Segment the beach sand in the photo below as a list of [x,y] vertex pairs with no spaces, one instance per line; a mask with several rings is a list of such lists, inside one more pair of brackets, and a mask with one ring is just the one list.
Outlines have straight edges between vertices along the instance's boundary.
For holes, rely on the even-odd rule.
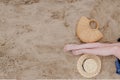
[[[75,33],[76,25],[81,16],[85,16],[87,17],[96,19],[99,23],[100,27],[99,30],[104,34],[104,38],[99,41],[100,42],[117,42],[117,40],[120,36],[120,0],[0,0],[0,78],[3,79],[5,78],[10,79],[16,78],[18,80],[24,80],[47,79],[86,79],[80,75],[76,67],[77,61],[80,56],[74,56],[69,52],[64,52],[63,49],[64,45],[72,43],[81,44],[79,40],[76,36],[76,31]],[[93,78],[94,79],[119,79],[120,75],[116,75],[115,63],[114,63],[116,59],[113,55],[108,57],[100,57],[102,62],[102,68],[100,74]]]

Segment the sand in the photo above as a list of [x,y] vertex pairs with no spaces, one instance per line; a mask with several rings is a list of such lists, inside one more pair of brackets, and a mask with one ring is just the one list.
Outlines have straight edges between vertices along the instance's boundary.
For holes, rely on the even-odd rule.
[[[99,42],[117,42],[117,38],[119,38],[120,36],[120,5],[120,0],[0,0],[0,77],[1,79],[6,78],[15,78],[18,80],[35,80],[36,78],[41,79],[80,79],[84,78],[78,72],[76,67],[77,61],[80,56],[74,56],[69,52],[65,52],[64,53],[63,48],[65,44],[74,43],[81,44],[81,43],[76,36],[75,29],[76,29],[76,25],[80,17],[84,15],[85,16],[96,19],[99,23],[100,27],[100,31],[104,34],[104,38]],[[116,58],[112,56],[108,56],[110,57],[101,57],[102,63],[102,69],[99,75],[93,78],[94,79],[119,79],[120,75],[116,74],[115,64],[114,62]]]

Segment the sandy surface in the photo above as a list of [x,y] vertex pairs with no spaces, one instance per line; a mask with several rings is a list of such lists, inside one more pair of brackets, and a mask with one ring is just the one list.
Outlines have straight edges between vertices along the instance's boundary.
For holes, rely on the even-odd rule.
[[[35,80],[35,78],[50,78],[54,79],[58,78],[62,79],[66,78],[67,79],[71,78],[72,79],[77,79],[84,78],[78,72],[76,66],[77,61],[80,56],[74,56],[68,52],[64,52],[63,49],[64,45],[70,43],[75,43],[80,44],[80,42],[76,36],[75,31],[76,26],[77,22],[82,15],[92,18],[94,18],[99,22],[100,26],[100,30],[104,33],[104,38],[99,42],[116,42],[117,38],[120,37],[120,5],[120,0],[0,0],[0,78],[16,78],[19,80]],[[116,79],[120,78],[120,75],[115,74],[115,64],[114,66],[115,57],[111,56],[109,57],[101,57],[102,63],[102,69],[99,75],[94,78],[94,79],[98,78],[102,78],[102,79],[106,78],[108,79],[112,78]]]

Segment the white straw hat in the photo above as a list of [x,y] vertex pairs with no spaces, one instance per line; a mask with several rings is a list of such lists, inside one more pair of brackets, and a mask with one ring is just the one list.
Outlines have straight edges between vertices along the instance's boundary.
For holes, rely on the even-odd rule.
[[77,68],[80,74],[85,77],[87,78],[91,78],[96,76],[96,74],[97,76],[101,69],[101,61],[99,57],[94,55],[82,55],[79,59],[77,63]]

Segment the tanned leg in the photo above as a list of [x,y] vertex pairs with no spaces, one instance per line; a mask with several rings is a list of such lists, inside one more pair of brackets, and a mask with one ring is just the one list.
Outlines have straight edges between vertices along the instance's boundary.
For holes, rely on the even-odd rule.
[[81,45],[73,44],[69,44],[64,47],[64,51],[67,51],[81,49],[86,49],[89,48],[87,49],[92,48],[96,48],[103,47],[116,46],[120,46],[120,43],[111,43],[113,44],[107,43],[88,43],[86,44],[79,44]]
[[103,47],[91,49],[83,49],[79,50],[81,49],[77,50],[73,50],[72,52],[74,55],[78,55],[86,53],[84,54],[90,54],[102,56],[106,56],[113,55],[120,59],[120,47],[116,46],[113,47]]

